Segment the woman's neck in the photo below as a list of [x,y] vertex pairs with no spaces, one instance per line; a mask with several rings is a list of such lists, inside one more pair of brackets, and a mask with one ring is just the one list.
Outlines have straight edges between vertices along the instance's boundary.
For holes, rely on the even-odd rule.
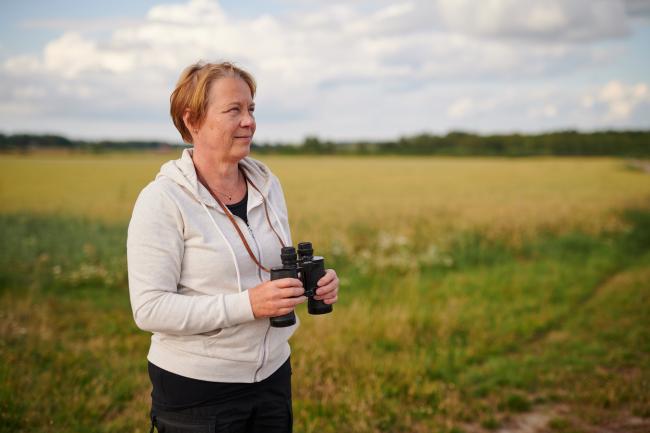
[[211,185],[232,186],[236,185],[239,180],[239,176],[238,161],[230,161],[208,152],[203,152],[195,147],[193,153],[192,157],[195,168],[202,179],[206,181]]

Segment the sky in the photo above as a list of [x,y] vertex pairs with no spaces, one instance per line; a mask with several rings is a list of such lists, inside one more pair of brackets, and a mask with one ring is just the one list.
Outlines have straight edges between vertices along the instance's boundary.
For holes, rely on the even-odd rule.
[[233,61],[253,74],[257,81],[256,110],[258,142],[298,142],[308,135],[333,140],[389,140],[424,132],[440,134],[458,130],[481,133],[535,133],[554,130],[650,129],[650,0],[412,0],[408,1],[362,0],[157,1],[7,0],[0,3],[0,133],[55,133],[78,139],[146,139],[181,142],[169,116],[169,96],[183,68],[198,61]]

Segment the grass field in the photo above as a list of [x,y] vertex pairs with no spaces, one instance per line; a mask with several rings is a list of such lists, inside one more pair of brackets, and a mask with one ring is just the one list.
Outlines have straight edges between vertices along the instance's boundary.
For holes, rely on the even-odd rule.
[[[299,310],[303,324],[292,340],[295,426],[296,432],[477,432],[520,427],[537,419],[548,432],[644,431],[650,422],[650,177],[617,159],[553,158],[519,159],[439,158],[269,157],[264,159],[284,183],[295,240],[312,240],[342,277],[341,299],[330,317],[311,317]],[[134,326],[128,301],[124,250],[126,225],[135,196],[171,155],[139,154],[80,155],[74,154],[0,155],[0,432],[146,432],[150,389],[145,367],[149,336]]]
[[[264,157],[265,161],[282,180],[289,205],[294,232],[311,236],[323,235],[324,242],[358,224],[399,233],[409,232],[406,222],[415,222],[439,233],[477,228],[503,235],[550,229],[554,231],[575,229],[597,231],[614,223],[616,211],[645,204],[650,196],[650,180],[641,172],[630,169],[623,160],[587,158],[538,158],[534,159],[385,157]],[[0,210],[5,213],[25,211],[93,218],[110,223],[128,222],[134,200],[142,187],[151,181],[164,161],[176,157],[177,153],[164,154],[121,154],[95,155],[37,154],[29,156],[0,156]]]

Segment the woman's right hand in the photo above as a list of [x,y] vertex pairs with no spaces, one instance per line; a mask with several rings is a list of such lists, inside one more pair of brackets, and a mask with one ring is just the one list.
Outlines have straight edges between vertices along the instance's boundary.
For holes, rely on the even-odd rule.
[[282,316],[294,310],[297,305],[306,301],[307,297],[303,296],[304,290],[302,283],[299,279],[291,278],[283,278],[262,283],[248,290],[253,313],[255,318],[272,317]]

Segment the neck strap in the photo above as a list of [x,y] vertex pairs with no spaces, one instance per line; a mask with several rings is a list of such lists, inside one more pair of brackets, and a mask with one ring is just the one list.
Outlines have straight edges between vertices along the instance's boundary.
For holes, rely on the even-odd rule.
[[[261,264],[259,260],[255,256],[246,239],[230,211],[211,189],[197,171],[197,178],[208,191],[219,205],[230,221],[238,234],[244,246],[253,262],[262,270],[268,273],[271,273],[269,269]],[[266,199],[259,189],[246,175],[243,169],[239,166],[238,168],[247,183],[251,185],[261,196],[264,207],[266,219],[269,226],[279,241],[283,248],[285,245],[281,238],[274,228],[270,220]]]

